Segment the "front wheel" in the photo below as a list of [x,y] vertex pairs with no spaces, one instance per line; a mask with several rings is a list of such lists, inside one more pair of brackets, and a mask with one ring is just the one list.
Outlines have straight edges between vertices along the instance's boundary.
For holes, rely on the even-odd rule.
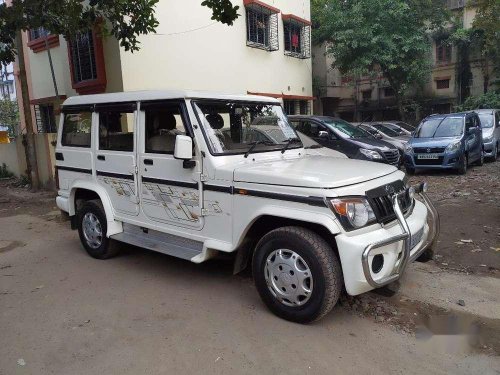
[[460,165],[458,169],[458,173],[462,175],[465,175],[467,171],[468,163],[468,158],[465,154],[461,159]]
[[253,275],[256,287],[263,301],[272,312],[278,316],[287,320],[300,323],[307,323],[319,319],[328,313],[338,301],[342,286],[342,278],[340,263],[333,250],[323,238],[313,231],[299,227],[283,227],[274,230],[265,235],[256,246],[252,261]]
[[480,157],[478,161],[477,160],[477,165],[479,166],[483,166],[484,164],[484,159],[485,159],[484,155],[484,151],[482,149],[480,152]]

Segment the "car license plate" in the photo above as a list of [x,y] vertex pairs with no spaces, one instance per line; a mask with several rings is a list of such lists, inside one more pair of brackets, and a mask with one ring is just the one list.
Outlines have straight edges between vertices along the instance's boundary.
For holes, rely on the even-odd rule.
[[419,159],[438,159],[439,157],[439,155],[437,154],[418,154],[417,157]]
[[423,233],[424,228],[421,228],[421,229],[411,236],[410,247],[412,249],[421,241]]

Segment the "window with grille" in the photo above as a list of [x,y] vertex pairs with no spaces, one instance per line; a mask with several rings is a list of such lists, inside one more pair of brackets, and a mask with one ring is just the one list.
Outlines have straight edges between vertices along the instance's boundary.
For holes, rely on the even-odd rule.
[[57,133],[56,121],[55,119],[54,108],[52,104],[42,104],[38,105],[35,105],[34,108],[37,130],[38,133]]
[[289,115],[293,115],[296,114],[295,111],[295,101],[293,100],[285,100],[283,101],[284,105],[285,114]]
[[448,89],[450,86],[450,79],[438,79],[440,80],[436,80],[436,88],[439,89]]
[[78,83],[83,81],[94,80],[98,78],[97,74],[96,59],[93,33],[89,30],[88,32],[77,34],[70,44],[70,48],[73,78],[73,83]]
[[452,48],[452,46],[445,41],[441,40],[436,42],[436,63],[447,63],[451,62]]
[[308,100],[295,100],[285,99],[284,98],[283,103],[285,114],[290,115],[300,114],[303,115],[307,115],[311,114],[310,101]]
[[247,40],[247,46],[263,49],[269,51],[274,51],[279,49],[278,36],[278,19],[277,15],[274,11],[260,5],[251,4],[253,5],[246,6],[246,18]]
[[284,29],[284,54],[290,56],[305,59],[310,57],[310,27],[307,21],[298,21],[295,16],[287,15],[283,15]]
[[29,38],[30,40],[34,40],[46,37],[46,36],[50,35],[50,32],[44,28],[42,27],[38,27],[40,28],[30,29],[29,32]]

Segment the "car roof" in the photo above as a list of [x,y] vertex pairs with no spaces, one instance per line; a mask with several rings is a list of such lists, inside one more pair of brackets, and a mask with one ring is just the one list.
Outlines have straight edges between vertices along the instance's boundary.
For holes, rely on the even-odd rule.
[[307,119],[320,121],[329,120],[340,120],[345,121],[340,118],[331,116],[308,115],[307,115],[288,115],[287,117],[290,119]]
[[467,114],[474,113],[474,111],[469,111],[465,112],[461,112],[445,114],[433,114],[428,116],[423,120],[427,119],[432,118],[437,118],[456,117],[465,117]]
[[154,100],[189,99],[207,99],[224,100],[247,101],[251,101],[273,103],[279,104],[280,102],[275,98],[255,95],[229,94],[199,91],[173,90],[148,90],[146,91],[136,91],[76,96],[70,97],[64,101],[63,106],[86,105],[108,103],[144,101]]
[[497,111],[499,111],[499,109],[478,109],[476,110],[473,111],[479,114],[482,113],[492,114]]

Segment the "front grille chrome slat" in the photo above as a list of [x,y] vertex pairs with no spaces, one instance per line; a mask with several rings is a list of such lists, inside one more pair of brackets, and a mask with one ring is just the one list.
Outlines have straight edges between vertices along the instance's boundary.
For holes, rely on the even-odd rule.
[[404,185],[403,181],[397,181],[386,186],[384,186],[365,192],[371,204],[378,221],[380,223],[386,224],[394,220],[396,217],[392,203],[391,196],[404,190],[405,194],[400,197],[399,202],[403,213],[407,213],[412,205],[412,200],[409,195],[408,189]]
[[400,157],[400,154],[398,150],[392,150],[388,151],[384,151],[383,153],[385,158],[390,164],[394,165],[398,165]]

